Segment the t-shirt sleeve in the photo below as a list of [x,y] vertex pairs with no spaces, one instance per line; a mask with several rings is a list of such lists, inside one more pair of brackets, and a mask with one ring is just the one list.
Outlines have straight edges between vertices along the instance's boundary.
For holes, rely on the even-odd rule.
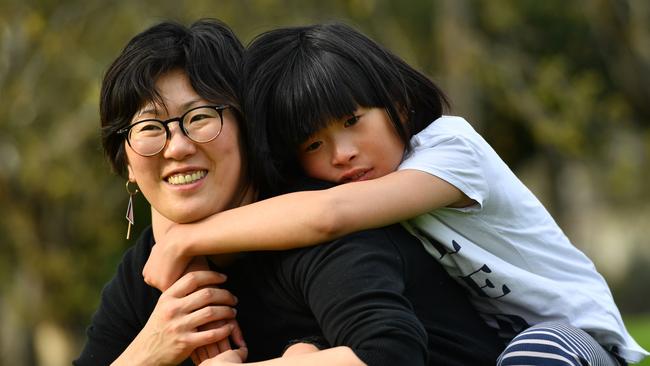
[[[412,169],[425,172],[442,179],[451,184],[482,206],[489,195],[489,188],[486,177],[483,153],[480,149],[481,144],[473,140],[481,138],[466,121],[460,118],[446,118],[450,120],[437,120],[424,130],[413,137],[411,141],[412,150],[406,157],[399,167],[399,170]],[[450,128],[455,122],[460,126],[457,130]],[[437,126],[438,122],[442,126]]]
[[424,327],[417,318],[405,294],[403,259],[383,230],[373,230],[350,235],[335,242],[301,251],[304,255],[295,258],[296,269],[291,280],[300,287],[307,303],[321,327],[324,336],[332,346],[346,345],[351,348],[359,358],[369,365],[425,365],[427,361],[427,337]]
[[143,327],[157,300],[157,290],[146,285],[141,275],[142,269],[150,251],[149,239],[151,233],[145,233],[134,247],[130,248],[124,255],[115,275],[102,291],[101,300],[99,307],[93,316],[90,325],[87,329],[87,339],[79,358],[73,361],[73,365],[107,365],[114,361],[127,347],[133,340]]

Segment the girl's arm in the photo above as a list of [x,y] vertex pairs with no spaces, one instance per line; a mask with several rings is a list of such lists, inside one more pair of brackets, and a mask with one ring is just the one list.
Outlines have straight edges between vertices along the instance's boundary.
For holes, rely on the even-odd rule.
[[326,190],[304,191],[286,194],[218,213],[195,223],[171,225],[165,234],[155,237],[158,241],[143,272],[146,283],[163,290],[175,281],[193,256],[256,250],[280,250],[308,246],[332,240],[352,232],[383,226],[405,220],[441,207],[466,207],[474,202],[457,188],[443,180],[427,173],[415,170],[401,170],[376,179],[339,185]]
[[[342,346],[309,353],[305,353],[258,362],[244,364],[259,366],[300,366],[307,365],[340,366],[361,366],[366,364],[359,359],[349,347]],[[206,361],[200,364],[200,366],[224,366],[242,364],[246,356],[245,349],[239,349],[225,352],[212,359]]]

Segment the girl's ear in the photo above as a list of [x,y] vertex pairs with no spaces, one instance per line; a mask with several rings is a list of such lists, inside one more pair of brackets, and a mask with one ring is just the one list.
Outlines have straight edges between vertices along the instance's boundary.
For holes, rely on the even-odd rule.
[[410,120],[414,113],[413,109],[409,109],[402,105],[397,103],[395,104],[398,108],[398,110],[400,121],[402,125],[406,125]]

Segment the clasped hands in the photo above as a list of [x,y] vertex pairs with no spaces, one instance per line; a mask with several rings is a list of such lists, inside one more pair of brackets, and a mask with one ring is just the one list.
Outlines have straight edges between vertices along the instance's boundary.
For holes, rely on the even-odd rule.
[[[181,276],[167,287],[161,286],[159,282],[151,283],[148,274],[152,267],[145,266],[143,273],[146,283],[163,291],[160,298],[145,327],[139,336],[147,336],[143,344],[160,360],[160,364],[177,364],[189,356],[196,366],[222,353],[222,360],[235,363],[244,361],[247,352],[241,330],[235,318],[237,298],[228,291],[217,286],[226,281],[226,276],[210,270],[207,261],[204,257],[197,257],[190,260]],[[237,352],[223,353],[232,349],[231,340],[238,348]],[[152,253],[161,251],[160,243],[152,247]]]

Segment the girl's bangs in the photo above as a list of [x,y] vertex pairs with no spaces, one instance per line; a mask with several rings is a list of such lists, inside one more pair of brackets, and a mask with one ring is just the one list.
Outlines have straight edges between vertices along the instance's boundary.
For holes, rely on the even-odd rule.
[[274,100],[271,104],[268,116],[272,116],[271,124],[274,131],[270,131],[272,141],[282,141],[283,148],[293,150],[312,135],[332,122],[352,116],[358,106],[367,107],[375,107],[380,106],[380,98],[364,73],[356,64],[331,53],[323,53],[317,57],[313,57],[308,60],[300,60],[293,64],[302,66],[292,68],[279,78]]

